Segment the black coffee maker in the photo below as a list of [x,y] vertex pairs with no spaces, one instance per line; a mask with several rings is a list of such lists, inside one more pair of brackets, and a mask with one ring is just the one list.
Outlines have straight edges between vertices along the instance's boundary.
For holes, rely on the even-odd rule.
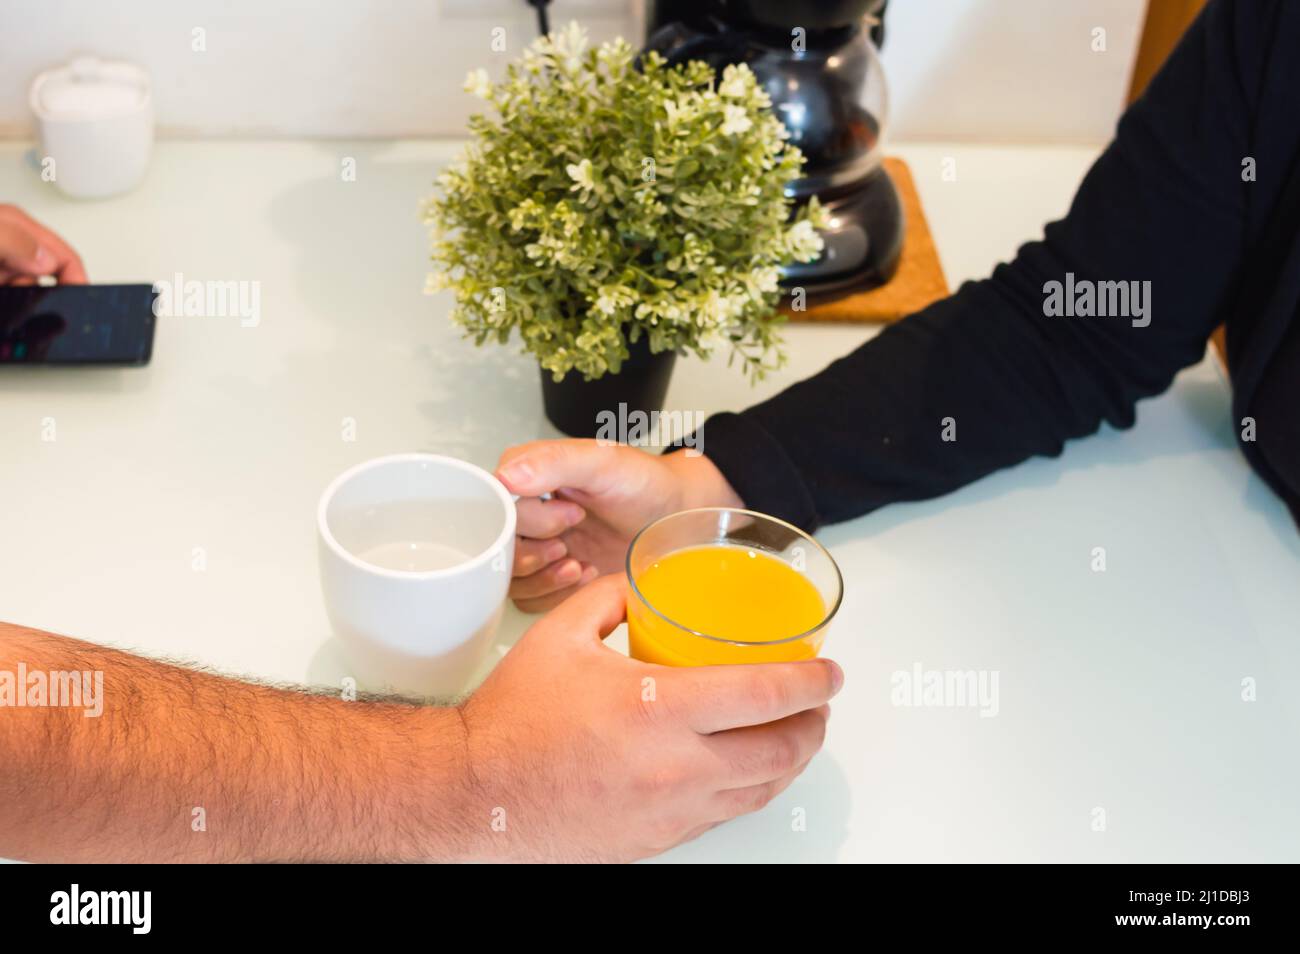
[[786,190],[796,201],[805,202],[814,194],[830,213],[823,255],[813,263],[791,265],[782,272],[784,288],[802,287],[809,297],[828,297],[881,284],[894,275],[902,245],[902,211],[897,191],[882,166],[881,137],[887,94],[875,47],[883,40],[880,16],[886,0],[650,0],[648,12],[646,48],[658,51],[672,64],[700,58],[719,71],[729,63],[747,63],[771,98],[773,107],[806,157],[805,175]]

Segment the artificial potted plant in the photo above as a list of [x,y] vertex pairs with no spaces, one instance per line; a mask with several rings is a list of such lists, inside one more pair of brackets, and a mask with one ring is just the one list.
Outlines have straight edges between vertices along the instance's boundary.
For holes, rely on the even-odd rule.
[[430,289],[452,288],[456,297],[452,317],[476,343],[508,341],[514,332],[541,366],[545,412],[558,429],[576,436],[592,436],[601,409],[650,410],[661,409],[676,353],[704,356],[723,345],[754,379],[785,360],[776,328],[780,266],[816,259],[823,245],[816,229],[824,212],[813,202],[794,217],[784,187],[799,175],[803,159],[747,66],[728,66],[720,78],[702,61],[669,67],[655,52],[639,58],[622,39],[589,49],[582,29],[572,26],[536,41],[496,84],[481,70],[471,73],[465,87],[493,105],[496,116],[476,115],[469,121],[473,139],[463,158],[439,175],[437,192],[426,204],[426,220],[434,229]]

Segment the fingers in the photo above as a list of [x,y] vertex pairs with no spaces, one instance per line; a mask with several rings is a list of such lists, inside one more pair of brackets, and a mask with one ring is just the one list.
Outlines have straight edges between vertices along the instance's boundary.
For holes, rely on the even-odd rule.
[[589,643],[593,629],[602,640],[624,620],[626,607],[626,583],[620,574],[610,574],[593,582],[579,590],[567,599],[542,621],[549,630],[553,628],[565,637],[581,643]]
[[613,448],[590,439],[568,440],[538,441],[511,448],[504,453],[498,465],[497,476],[510,491],[524,497],[536,497],[568,486],[590,493],[598,493],[610,478],[604,467]]
[[518,600],[528,600],[548,596],[567,587],[579,585],[595,579],[598,571],[593,567],[584,568],[580,562],[570,557],[552,564],[528,576],[517,578],[511,581],[509,591],[512,598]]
[[[0,263],[11,270],[30,276],[53,275],[62,283],[85,283],[88,279],[80,257],[66,241],[15,206],[0,206]],[[11,253],[20,255],[17,261],[4,252],[7,244]]]
[[63,261],[62,267],[55,272],[60,284],[89,284],[89,278],[83,263],[78,254],[73,251],[68,258]]
[[55,233],[33,221],[32,224],[43,249],[47,249],[54,258],[53,273],[60,283],[69,284],[85,284],[88,280],[83,263],[74,249]]
[[[579,587],[592,581],[600,574],[597,568],[582,564],[575,560],[561,559],[534,573],[510,581],[510,597],[523,612],[545,612],[558,605],[576,593]],[[519,541],[520,547],[527,543],[543,543],[543,541]],[[563,541],[545,541],[545,543],[560,543],[563,547]]]
[[517,578],[529,576],[559,560],[567,555],[567,546],[562,539],[547,539],[539,540],[520,538],[516,541],[512,575]]
[[843,671],[830,659],[814,659],[800,662],[697,667],[670,671],[661,681],[672,694],[674,707],[691,727],[702,734],[767,723],[823,705],[838,692],[843,683]]
[[0,264],[8,271],[22,275],[39,275],[52,273],[54,261],[48,250],[44,249],[31,232],[12,222],[0,220]]
[[675,846],[687,843],[694,840],[710,830],[721,824],[724,819],[710,822],[697,826],[690,830],[679,839]]
[[543,538],[555,537],[580,522],[585,516],[585,511],[578,505],[562,499],[542,500],[535,497],[522,497],[516,502],[517,520],[517,532],[520,537]]
[[803,762],[782,778],[752,786],[718,792],[715,798],[715,806],[720,822],[741,815],[757,811],[763,808],[790,786],[807,767],[808,762]]
[[704,744],[720,762],[723,771],[722,788],[737,789],[778,781],[789,776],[813,757],[823,744],[830,712],[829,706],[823,705],[765,725],[738,728],[703,737]]
[[578,587],[594,579],[599,572],[593,566],[585,566],[575,559],[565,559],[569,549],[560,535],[585,518],[585,511],[576,504],[559,499],[546,501],[535,498],[521,498],[516,502],[517,524],[520,535],[516,540],[515,560],[510,595],[520,609],[526,612],[538,612],[547,610],[563,601]]
[[537,598],[512,598],[515,606],[523,613],[532,614],[542,614],[548,612],[565,601],[570,596],[577,592],[579,587],[575,585]]

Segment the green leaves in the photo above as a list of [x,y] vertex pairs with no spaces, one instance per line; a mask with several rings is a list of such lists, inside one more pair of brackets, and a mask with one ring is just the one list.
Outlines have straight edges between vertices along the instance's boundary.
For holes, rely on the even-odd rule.
[[706,354],[720,344],[755,377],[783,362],[777,329],[777,266],[817,258],[822,243],[813,226],[822,214],[815,204],[792,221],[784,186],[799,175],[803,161],[747,66],[728,67],[716,84],[708,64],[696,62],[669,68],[657,54],[646,54],[641,72],[633,69],[634,51],[621,40],[588,50],[583,31],[573,25],[533,44],[497,85],[477,71],[465,85],[495,107],[496,118],[478,115],[469,122],[473,141],[461,163],[438,177],[438,191],[426,204],[426,220],[434,230],[432,287],[449,287],[457,295],[452,317],[478,345],[517,333],[525,349],[558,377],[573,370],[590,378],[619,371],[630,341],[647,332],[653,349]]

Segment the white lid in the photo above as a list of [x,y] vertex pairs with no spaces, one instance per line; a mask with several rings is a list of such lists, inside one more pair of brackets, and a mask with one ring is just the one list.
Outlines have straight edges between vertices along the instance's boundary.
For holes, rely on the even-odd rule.
[[30,99],[31,107],[39,118],[50,120],[92,120],[116,117],[136,112],[150,102],[150,86],[147,72],[129,62],[103,61],[93,57],[81,57],[67,65],[41,73],[32,84]]

